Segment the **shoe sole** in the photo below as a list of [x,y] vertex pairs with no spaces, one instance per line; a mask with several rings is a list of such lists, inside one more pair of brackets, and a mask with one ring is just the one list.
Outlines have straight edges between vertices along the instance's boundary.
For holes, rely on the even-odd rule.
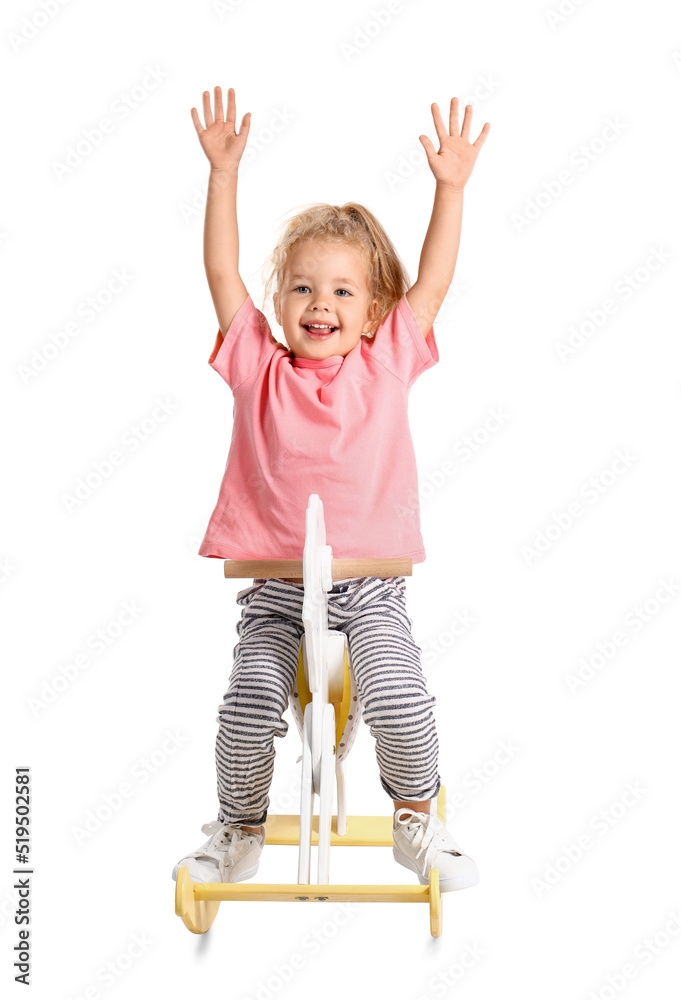
[[[439,876],[439,889],[443,892],[456,890],[474,886],[479,883],[479,876],[473,880],[465,876],[451,876],[447,878]],[[421,885],[429,885],[429,878],[422,875],[413,862],[405,856],[395,847],[393,847],[393,855],[396,861],[404,867],[412,871],[418,878]]]
[[[252,868],[240,874],[238,878],[230,880],[226,883],[204,879],[197,879],[192,877],[192,881],[196,884],[227,884],[239,882],[252,878],[257,872],[259,867],[259,863]],[[177,881],[177,875],[180,865],[176,865],[173,870],[172,877],[173,881]]]

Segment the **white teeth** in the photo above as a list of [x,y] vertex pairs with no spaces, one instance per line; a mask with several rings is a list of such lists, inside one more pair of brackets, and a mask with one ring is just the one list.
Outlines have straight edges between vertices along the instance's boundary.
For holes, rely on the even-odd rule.
[[311,328],[318,329],[331,329],[330,325],[313,324],[309,324],[307,325]]

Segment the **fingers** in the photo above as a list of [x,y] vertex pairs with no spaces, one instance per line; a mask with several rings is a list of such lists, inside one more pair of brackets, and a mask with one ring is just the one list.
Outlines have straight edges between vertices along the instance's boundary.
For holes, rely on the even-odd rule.
[[483,127],[480,134],[473,144],[473,147],[479,150],[482,147],[491,127],[490,123],[486,122]]
[[469,137],[473,110],[471,105],[466,105],[464,115],[461,132],[461,137],[468,141]]
[[450,102],[449,125],[449,133],[446,129],[437,103],[432,103],[431,108],[434,122],[437,134],[441,144],[448,135],[455,136],[461,135],[464,139],[468,140],[470,132],[472,113],[472,105],[466,105],[464,115],[461,131],[460,134],[458,125],[459,103],[457,97],[453,97]]
[[[236,109],[235,92],[234,88],[228,88],[228,94],[227,113],[225,121],[227,125],[231,125],[231,129],[236,135]],[[238,134],[241,135],[242,131],[247,137],[250,126],[250,113],[245,113],[241,121],[241,126]],[[216,87],[216,93],[221,89]]]
[[458,97],[452,97],[450,104],[449,129],[450,135],[456,135],[457,133],[454,129],[458,130],[458,116],[459,112],[458,105]]
[[429,137],[422,135],[418,137],[424,147],[428,159],[437,156],[437,152],[434,146]]
[[235,131],[236,108],[235,93],[234,88],[228,88],[228,94],[227,109],[226,122],[231,124],[234,131]]
[[[214,116],[216,122],[224,122],[224,114],[222,98],[222,92],[221,87],[215,85],[214,92]],[[229,101],[229,97],[231,92],[228,92],[228,103]]]
[[209,91],[204,91],[202,96],[203,98],[203,109],[206,129],[210,127],[214,122],[211,107]]
[[191,115],[197,134],[200,135],[204,130],[201,124],[199,116],[196,108],[192,106],[191,111]]
[[[211,108],[210,91],[203,91],[202,99],[206,130],[216,123],[224,123],[231,124],[233,130],[236,134],[236,105],[234,88],[229,88],[227,96],[227,112],[225,116],[221,86],[214,86],[214,116]],[[196,108],[191,108],[191,115],[196,131],[200,134],[204,131]],[[250,112],[243,115],[241,127],[247,134],[250,127]]]
[[447,138],[447,132],[438,107],[437,103],[432,103],[431,109],[436,130],[438,138],[442,145],[444,138]]
[[[465,106],[463,120],[460,132],[458,126],[459,102],[457,97],[453,97],[450,102],[449,123],[449,133],[445,128],[437,103],[432,103],[431,108],[434,122],[438,137],[440,141],[449,134],[451,136],[460,136],[469,142],[472,119],[473,107],[469,104]],[[491,124],[486,122],[479,136],[473,145],[478,148],[483,144]]]

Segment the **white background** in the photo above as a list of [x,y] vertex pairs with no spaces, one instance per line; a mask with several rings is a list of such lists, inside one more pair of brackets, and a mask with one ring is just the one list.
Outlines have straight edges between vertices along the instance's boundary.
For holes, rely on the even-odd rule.
[[[3,194],[0,222],[5,360],[0,376],[3,421],[2,609],[7,693],[3,731],[0,900],[3,979],[13,977],[13,767],[32,767],[32,996],[42,998],[207,995],[247,998],[375,995],[408,998],[505,996],[516,988],[529,998],[675,997],[679,960],[678,644],[681,577],[679,538],[679,97],[681,93],[681,22],[668,3],[609,0],[557,3],[397,2],[376,28],[384,2],[183,4],[73,1],[45,16],[36,0],[3,7]],[[202,262],[203,199],[209,170],[189,114],[215,84],[236,89],[238,118],[252,111],[251,141],[259,147],[239,175],[241,275],[261,307],[260,271],[281,220],[301,203],[360,201],[381,219],[415,281],[435,187],[418,135],[436,138],[429,105],[474,104],[472,140],[487,120],[492,127],[466,189],[461,246],[452,290],[435,326],[441,359],[411,390],[410,417],[419,464],[422,528],[428,557],[408,581],[408,607],[437,709],[442,777],[451,805],[448,828],[480,867],[479,886],[444,896],[444,935],[431,939],[426,906],[223,904],[208,935],[195,938],[174,914],[173,864],[204,841],[200,826],[217,815],[214,760],[217,709],[230,672],[243,581],[225,581],[221,561],[196,555],[217,495],[231,435],[232,394],[207,363],[217,328]],[[349,762],[349,813],[390,813],[393,807],[379,784],[372,737],[364,725]],[[332,874],[338,882],[409,882],[387,847],[332,852]],[[289,711],[289,734],[278,744],[271,812],[297,812],[299,735]],[[295,882],[296,848],[266,847],[256,881]],[[64,497],[116,448],[125,459],[70,511]],[[125,781],[133,790],[117,811],[79,841],[76,832]],[[65,172],[58,165],[105,117],[114,127]],[[556,346],[582,327],[582,342],[562,361]],[[151,428],[135,451],[123,444],[132,427]],[[137,608],[135,619],[114,636],[125,601]],[[590,678],[569,689],[583,660],[593,660]],[[100,310],[88,323],[79,310],[91,295]],[[96,654],[89,638],[103,627],[110,641]],[[53,686],[80,653],[88,665]],[[116,270],[129,276],[113,296],[105,291]],[[484,429],[491,410],[505,413],[502,427]],[[474,435],[476,452],[461,458],[464,435]],[[476,622],[455,637],[456,614]],[[549,528],[543,553],[525,554]],[[124,118],[117,112],[126,93],[135,105]],[[80,332],[49,345],[73,321]],[[270,120],[289,117],[281,132],[267,131]]]

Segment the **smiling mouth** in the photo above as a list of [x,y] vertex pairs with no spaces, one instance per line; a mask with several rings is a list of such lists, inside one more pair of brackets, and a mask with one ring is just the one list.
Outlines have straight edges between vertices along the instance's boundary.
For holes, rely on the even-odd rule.
[[304,326],[309,336],[315,339],[325,338],[335,333],[338,327],[324,324],[308,324]]

